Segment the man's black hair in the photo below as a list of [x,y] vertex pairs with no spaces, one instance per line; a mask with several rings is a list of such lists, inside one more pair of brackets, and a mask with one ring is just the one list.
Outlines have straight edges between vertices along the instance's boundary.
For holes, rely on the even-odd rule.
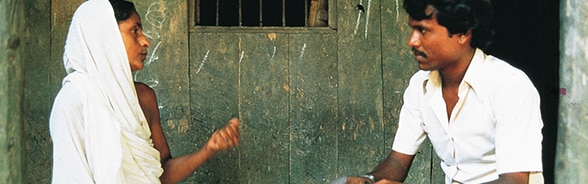
[[134,3],[124,0],[109,0],[113,8],[117,22],[123,21],[129,18],[132,14],[132,13],[136,12],[135,6]]
[[493,9],[490,0],[404,0],[403,7],[412,19],[419,20],[428,19],[432,18],[432,14],[426,14],[425,10],[428,5],[432,5],[435,9],[433,12],[436,16],[438,23],[447,28],[450,34],[467,33],[468,29],[472,31],[472,38],[471,47],[485,49],[491,44],[494,31],[492,26],[493,16]]

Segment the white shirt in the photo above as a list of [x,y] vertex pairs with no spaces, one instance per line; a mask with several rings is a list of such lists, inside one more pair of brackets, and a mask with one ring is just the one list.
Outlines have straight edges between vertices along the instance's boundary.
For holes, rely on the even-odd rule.
[[459,87],[458,94],[459,98],[448,121],[445,102],[442,96],[441,79],[438,71],[419,71],[412,77],[409,85],[404,94],[404,102],[399,119],[399,127],[396,134],[392,150],[409,155],[416,154],[422,142],[428,137],[441,161],[441,167],[446,175],[446,183],[456,182],[465,183],[481,183],[498,179],[499,174],[514,172],[542,172],[541,147],[542,136],[541,131],[543,125],[540,112],[540,99],[539,94],[526,74],[503,61],[492,56],[486,55],[481,50],[477,49],[473,58]]

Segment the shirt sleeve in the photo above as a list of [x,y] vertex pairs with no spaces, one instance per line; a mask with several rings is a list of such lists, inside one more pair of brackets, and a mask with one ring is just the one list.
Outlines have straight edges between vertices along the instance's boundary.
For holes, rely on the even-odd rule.
[[421,126],[423,119],[419,109],[419,96],[423,96],[423,87],[422,89],[423,80],[417,77],[413,77],[410,82],[409,86],[405,91],[403,100],[405,101],[402,106],[399,118],[398,127],[393,143],[392,149],[398,152],[409,155],[415,155],[423,141],[425,140],[426,136],[425,132]]
[[538,93],[532,83],[524,73],[514,73],[510,79],[513,81],[502,88],[503,90],[495,95],[491,101],[494,105],[496,128],[496,135],[495,139],[497,172],[500,174],[512,172],[542,172],[542,158],[541,154],[542,148],[542,135],[541,130],[543,126],[540,109],[540,98]]

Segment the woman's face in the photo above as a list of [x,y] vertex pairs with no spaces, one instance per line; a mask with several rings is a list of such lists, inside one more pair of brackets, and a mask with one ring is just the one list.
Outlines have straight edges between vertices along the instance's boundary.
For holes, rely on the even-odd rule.
[[131,71],[141,70],[144,66],[143,63],[146,58],[147,54],[147,49],[150,45],[150,43],[146,36],[142,32],[142,26],[140,16],[134,11],[131,16],[127,19],[119,22],[118,24],[123,40],[130,65]]

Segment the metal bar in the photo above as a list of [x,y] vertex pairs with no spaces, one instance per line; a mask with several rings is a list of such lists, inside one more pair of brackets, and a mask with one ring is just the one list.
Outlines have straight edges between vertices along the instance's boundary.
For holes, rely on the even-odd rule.
[[259,8],[260,6],[259,11],[259,26],[262,27],[263,25],[263,0],[259,0]]
[[282,0],[282,19],[281,17],[282,21],[281,21],[282,23],[282,27],[286,27],[286,0]]
[[215,22],[216,20],[215,25],[218,26],[219,26],[219,13],[220,7],[219,9],[220,4],[219,1],[221,0],[216,0],[216,18]]
[[239,17],[238,22],[240,28],[242,25],[242,0],[239,0],[239,5],[238,7],[239,11],[238,9],[239,13]]
[[196,0],[195,3],[195,11],[194,13],[196,14],[193,14],[195,22],[194,23],[193,21],[194,25],[199,25],[201,21],[200,18],[201,17],[200,14],[200,0]]
[[305,0],[305,5],[304,9],[305,13],[304,12],[305,16],[304,20],[304,26],[307,27],[309,26],[309,9],[308,11],[309,7],[309,2],[312,0]]

